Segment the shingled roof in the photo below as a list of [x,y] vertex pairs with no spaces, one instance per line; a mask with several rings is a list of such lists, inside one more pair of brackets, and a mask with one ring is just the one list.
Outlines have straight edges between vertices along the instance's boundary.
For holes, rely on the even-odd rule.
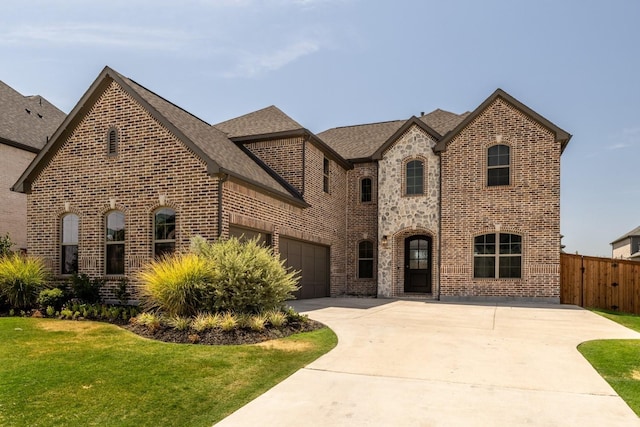
[[273,105],[214,125],[218,129],[227,134],[229,138],[240,137],[255,136],[300,130],[305,128],[298,123],[279,109]]
[[123,76],[106,66],[104,69],[67,118],[62,132],[58,131],[14,186],[15,191],[28,191],[28,184],[46,164],[46,159],[50,158],[60,145],[59,141],[66,137],[67,128],[73,128],[73,122],[83,115],[93,99],[102,92],[110,80],[114,80],[138,102],[157,120],[161,123],[206,163],[209,174],[224,173],[261,188],[299,204],[305,204],[298,194],[294,194],[282,185],[233,142],[227,138],[224,133],[132,80]]
[[45,146],[48,137],[52,136],[55,131],[66,116],[63,112],[39,95],[29,96],[24,96],[0,80],[0,141],[33,152],[37,152]]
[[[406,120],[399,120],[334,128],[322,132],[317,135],[341,155],[348,159],[366,159],[371,157],[384,145],[405,125],[416,118]],[[457,126],[470,113],[458,114],[438,109],[417,119],[437,133],[437,139]]]
[[640,226],[639,226],[621,236],[612,242],[610,243],[612,244],[616,243],[631,237],[640,237]]

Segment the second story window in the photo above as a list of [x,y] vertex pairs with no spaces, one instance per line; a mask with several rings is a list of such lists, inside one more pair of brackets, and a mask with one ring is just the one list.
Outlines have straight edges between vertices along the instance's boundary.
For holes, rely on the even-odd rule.
[[325,193],[329,193],[330,187],[329,183],[330,167],[330,160],[325,157],[323,160],[323,190]]
[[424,163],[419,160],[413,160],[406,163],[406,182],[405,195],[420,195],[424,194]]
[[371,202],[372,200],[372,179],[370,178],[363,178],[361,181],[361,202]]
[[495,145],[488,148],[487,157],[487,186],[493,186],[510,185],[510,147],[506,145]]

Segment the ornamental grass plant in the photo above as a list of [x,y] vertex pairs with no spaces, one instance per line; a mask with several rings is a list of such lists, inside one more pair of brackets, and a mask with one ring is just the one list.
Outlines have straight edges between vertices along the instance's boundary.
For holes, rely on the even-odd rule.
[[42,260],[33,257],[25,256],[18,254],[10,254],[5,256],[0,257],[0,293],[8,302],[10,306],[16,309],[29,309],[36,305],[40,291],[49,287],[47,271]]

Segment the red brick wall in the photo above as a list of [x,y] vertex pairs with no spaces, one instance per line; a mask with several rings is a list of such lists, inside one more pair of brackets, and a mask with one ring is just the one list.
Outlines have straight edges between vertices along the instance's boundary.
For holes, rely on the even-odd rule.
[[[442,154],[441,281],[441,298],[473,296],[535,298],[555,300],[559,299],[560,171],[560,143],[554,141],[554,135],[499,98],[454,139]],[[523,235],[523,267],[521,279],[473,279],[473,240],[476,235],[496,232],[496,230]],[[497,143],[511,146],[511,186],[486,187],[486,148]]]
[[292,138],[279,140],[264,141],[249,143],[245,145],[250,151],[258,157],[283,178],[292,185],[300,192],[304,191],[303,178],[303,168],[304,142],[302,138]]
[[[377,295],[377,258],[378,226],[377,165],[373,162],[367,163],[358,163],[354,165],[354,169],[349,171],[347,175],[347,200],[346,255],[347,293],[354,295]],[[364,240],[372,241],[374,248],[374,273],[372,279],[359,279],[357,274],[358,264],[358,244]],[[372,202],[361,202],[361,180],[366,177],[372,179]]]

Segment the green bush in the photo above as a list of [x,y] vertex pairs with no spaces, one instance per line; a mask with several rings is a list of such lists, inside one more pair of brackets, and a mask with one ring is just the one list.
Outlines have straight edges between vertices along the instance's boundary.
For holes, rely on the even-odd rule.
[[6,236],[0,237],[0,257],[8,256],[12,253],[11,249],[13,245],[13,243],[8,233],[4,235]]
[[278,259],[271,250],[259,244],[257,240],[252,240],[245,242],[240,242],[237,238],[209,243],[200,237],[192,238],[191,247],[192,252],[208,260],[212,269],[211,285],[205,295],[204,308],[211,311],[232,311],[238,313],[258,313],[282,307],[287,299],[293,298],[292,293],[297,290],[297,272],[288,272],[284,266],[284,261]]
[[196,314],[202,308],[205,291],[211,280],[213,270],[210,262],[204,258],[194,254],[176,254],[152,262],[144,267],[137,276],[141,283],[139,290],[139,296],[143,305],[148,309],[153,310],[157,309],[169,316],[190,316]]
[[25,309],[33,307],[35,305],[39,292],[47,286],[48,273],[41,259],[16,254],[0,257],[0,292],[12,307],[20,309]]
[[90,278],[87,274],[83,273],[80,274],[74,273],[71,278],[70,286],[73,294],[73,297],[78,299],[85,303],[92,304],[101,302],[100,289],[104,286],[105,282],[102,278]]
[[37,302],[39,306],[43,309],[47,309],[49,307],[53,307],[54,310],[57,311],[61,310],[63,306],[67,301],[68,299],[63,290],[58,288],[47,289],[41,290],[38,296]]

